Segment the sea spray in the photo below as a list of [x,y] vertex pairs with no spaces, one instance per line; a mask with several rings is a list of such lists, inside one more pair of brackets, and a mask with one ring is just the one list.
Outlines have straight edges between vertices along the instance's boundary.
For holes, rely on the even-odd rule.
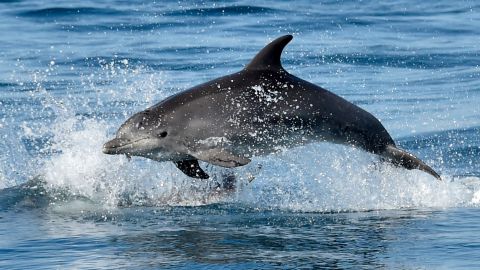
[[[453,207],[476,204],[478,194],[460,180],[445,176],[445,182],[439,182],[422,172],[405,170],[381,163],[376,157],[354,148],[321,143],[281,151],[274,155],[254,158],[252,164],[234,169],[225,169],[214,166],[206,166],[213,178],[207,181],[191,179],[179,172],[172,163],[160,163],[136,157],[130,162],[123,156],[114,157],[105,155],[101,152],[102,145],[123,120],[136,111],[145,108],[177,91],[165,87],[165,81],[161,73],[156,74],[142,66],[132,67],[126,59],[99,60],[100,70],[96,73],[81,75],[81,85],[69,85],[66,94],[58,95],[44,87],[49,75],[35,74],[36,85],[31,97],[41,100],[42,107],[54,118],[42,124],[26,123],[20,126],[23,137],[31,141],[47,138],[35,159],[36,167],[30,177],[41,177],[52,194],[67,193],[62,199],[82,197],[100,205],[117,206],[205,205],[223,202],[244,204],[255,208],[315,212],[346,211],[431,207]],[[223,179],[234,176],[237,180],[236,190],[222,190]],[[83,91],[85,95],[69,95],[79,91]],[[18,136],[9,136],[10,140],[16,140]],[[1,184],[8,185],[4,178]]]

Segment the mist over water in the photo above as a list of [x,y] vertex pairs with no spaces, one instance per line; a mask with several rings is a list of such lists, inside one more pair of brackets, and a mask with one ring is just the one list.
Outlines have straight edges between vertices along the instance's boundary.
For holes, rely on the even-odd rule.
[[[205,164],[214,176],[211,180],[194,180],[184,175],[171,163],[160,163],[135,157],[132,162],[128,162],[126,157],[104,155],[101,150],[103,144],[129,115],[153,104],[155,96],[166,97],[171,93],[163,89],[162,73],[156,76],[143,70],[129,69],[127,60],[120,60],[103,65],[96,73],[81,82],[92,90],[88,96],[53,96],[39,83],[31,95],[31,99],[41,99],[42,106],[47,109],[51,120],[34,126],[25,121],[20,128],[21,137],[15,139],[20,141],[10,144],[15,147],[22,144],[26,149],[21,148],[35,165],[18,173],[16,185],[36,178],[49,190],[60,189],[73,196],[79,195],[95,202],[113,207],[127,203],[146,206],[177,205],[205,205],[221,202],[236,202],[263,209],[279,209],[310,212],[357,211],[426,207],[451,207],[475,205],[475,186],[465,185],[464,181],[476,178],[451,175],[443,175],[445,182],[434,181],[430,176],[420,171],[409,171],[382,163],[374,156],[354,148],[323,143],[319,143],[293,149],[286,149],[280,153],[265,157],[257,157],[249,166],[228,170]],[[238,191],[223,194],[219,189],[224,177],[232,173],[238,180]],[[99,77],[123,81],[124,85],[113,90],[110,86],[98,85],[90,79]],[[115,113],[97,113],[104,105],[113,108]],[[443,165],[437,160],[430,160],[431,164]],[[34,157],[29,157],[29,153],[35,153]]]
[[[228,269],[322,267],[475,268],[479,266],[477,241],[480,198],[480,121],[479,115],[480,85],[478,31],[479,7],[473,2],[452,3],[445,1],[434,4],[414,1],[401,1],[385,5],[374,2],[327,2],[315,5],[308,2],[261,2],[251,5],[244,3],[134,2],[111,1],[72,3],[68,2],[0,1],[0,139],[0,268],[97,268],[156,268],[160,267]],[[211,79],[240,70],[269,40],[288,33],[295,35],[282,57],[283,66],[292,74],[322,86],[367,110],[380,119],[399,146],[415,154],[441,174],[443,183],[418,170],[409,171],[382,163],[377,157],[351,147],[320,143],[289,149],[264,157],[255,157],[246,167],[227,169],[200,163],[212,177],[207,181],[188,178],[170,162],[162,163],[135,157],[129,162],[125,156],[111,156],[101,153],[102,146],[128,117],[175,93]],[[223,186],[226,178],[236,178],[236,190],[228,190]]]

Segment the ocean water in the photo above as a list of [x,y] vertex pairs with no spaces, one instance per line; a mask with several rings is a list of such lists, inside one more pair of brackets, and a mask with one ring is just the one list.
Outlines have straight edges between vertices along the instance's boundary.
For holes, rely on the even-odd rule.
[[[476,269],[480,267],[480,5],[475,1],[318,1],[122,1],[66,1],[0,0],[0,269],[317,269],[321,268]],[[100,148],[128,116],[186,88],[240,70],[268,41],[285,34],[295,35],[282,57],[284,67],[291,73],[328,89],[367,110],[378,117],[400,146],[419,156],[440,173],[444,181],[440,182],[420,171],[409,171],[383,164],[371,155],[350,147],[320,143],[292,149],[265,157],[257,157],[247,166],[229,170],[202,164],[213,177],[207,181],[193,180],[185,176],[170,163],[160,163],[138,158],[104,155]],[[222,188],[223,178],[233,173],[237,180],[234,192]]]

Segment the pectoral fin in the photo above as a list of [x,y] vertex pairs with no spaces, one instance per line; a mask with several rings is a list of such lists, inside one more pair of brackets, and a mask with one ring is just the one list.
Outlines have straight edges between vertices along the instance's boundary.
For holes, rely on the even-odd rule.
[[195,158],[207,162],[211,164],[229,168],[241,166],[248,164],[251,160],[247,158],[235,155],[223,149],[208,149],[210,150],[201,151],[194,154]]
[[194,159],[192,160],[188,160],[176,161],[174,162],[178,169],[179,169],[185,174],[190,177],[195,178],[204,179],[208,179],[209,175],[203,171],[203,170],[199,165],[198,160]]

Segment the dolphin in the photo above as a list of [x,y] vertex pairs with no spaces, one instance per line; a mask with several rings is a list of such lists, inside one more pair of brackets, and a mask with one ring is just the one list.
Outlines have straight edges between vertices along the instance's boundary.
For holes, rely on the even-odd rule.
[[212,80],[171,96],[153,106],[130,117],[118,130],[115,138],[104,144],[103,149],[104,154],[123,154],[129,156],[140,156],[161,162],[166,161],[173,161],[182,172],[191,177],[205,179],[210,176],[199,166],[198,160],[223,167],[231,168],[248,164],[254,156],[267,155],[284,149],[321,141],[354,146],[374,154],[395,165],[410,169],[419,169],[439,179],[440,175],[414,155],[397,147],[393,139],[378,119],[368,112],[337,95],[323,88],[301,79],[289,73],[282,67],[280,58],[284,48],[292,39],[293,35],[285,35],[274,40],[265,47],[239,72]]

